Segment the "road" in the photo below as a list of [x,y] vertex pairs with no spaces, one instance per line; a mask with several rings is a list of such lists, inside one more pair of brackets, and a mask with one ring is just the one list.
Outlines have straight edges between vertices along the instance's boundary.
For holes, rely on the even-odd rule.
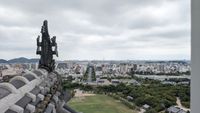
[[88,72],[88,77],[87,81],[90,82],[92,82],[92,68],[90,66]]

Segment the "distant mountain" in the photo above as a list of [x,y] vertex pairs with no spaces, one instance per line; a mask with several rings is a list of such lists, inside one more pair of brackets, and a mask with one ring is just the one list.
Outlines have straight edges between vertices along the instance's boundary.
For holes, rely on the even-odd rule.
[[31,59],[28,60],[32,63],[36,63],[39,62],[39,59],[35,58],[33,58]]
[[8,63],[8,61],[3,59],[0,59],[0,63]]
[[22,57],[18,58],[15,58],[7,61],[10,63],[29,63],[29,59]]
[[0,59],[0,63],[35,63],[39,61],[39,59],[35,58],[30,59],[23,57],[19,57],[21,58],[16,58],[6,61],[8,60]]

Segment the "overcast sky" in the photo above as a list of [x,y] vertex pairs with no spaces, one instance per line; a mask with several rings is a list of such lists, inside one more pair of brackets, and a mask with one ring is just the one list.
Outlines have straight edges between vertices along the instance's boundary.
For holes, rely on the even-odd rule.
[[50,36],[57,36],[57,39],[59,55],[58,60],[70,60],[75,59],[84,60],[86,59],[91,60],[95,59],[102,60],[128,60],[159,60],[190,59],[190,39],[191,41],[190,32],[190,0],[47,0],[0,0],[0,58],[7,59],[18,57],[34,58],[39,57],[35,54],[36,48],[36,38],[40,33],[42,22],[46,19],[48,20]]

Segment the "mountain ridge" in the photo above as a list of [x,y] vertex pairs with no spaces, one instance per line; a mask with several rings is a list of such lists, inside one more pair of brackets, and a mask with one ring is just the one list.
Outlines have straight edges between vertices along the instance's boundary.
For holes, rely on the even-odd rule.
[[0,63],[35,63],[39,62],[39,59],[37,58],[30,58],[30,59],[23,57],[17,57],[19,58],[14,58],[9,60],[1,59],[0,58]]

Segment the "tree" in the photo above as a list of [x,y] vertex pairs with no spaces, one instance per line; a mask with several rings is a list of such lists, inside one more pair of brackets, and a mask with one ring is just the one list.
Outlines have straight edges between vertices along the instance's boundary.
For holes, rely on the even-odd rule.
[[158,113],[155,109],[151,108],[151,109],[148,110],[144,113]]

